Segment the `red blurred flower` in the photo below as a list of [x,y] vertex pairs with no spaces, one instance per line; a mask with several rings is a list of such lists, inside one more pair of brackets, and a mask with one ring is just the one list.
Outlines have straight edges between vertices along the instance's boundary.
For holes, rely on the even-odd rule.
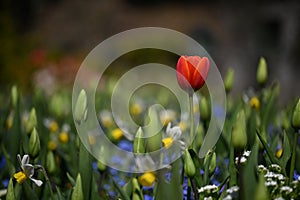
[[180,87],[191,94],[194,91],[196,91],[203,87],[204,84],[207,77],[210,66],[209,58],[205,57],[193,56],[181,56],[178,61],[177,66],[177,79]]

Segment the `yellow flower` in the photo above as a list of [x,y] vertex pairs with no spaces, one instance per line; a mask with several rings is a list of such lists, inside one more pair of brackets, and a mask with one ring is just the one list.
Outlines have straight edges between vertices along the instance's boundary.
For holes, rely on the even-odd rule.
[[65,144],[68,143],[69,137],[67,132],[64,131],[60,133],[59,136],[59,140],[60,142]]
[[260,106],[260,102],[258,98],[255,96],[253,97],[252,97],[250,101],[250,105],[251,107],[257,109],[255,110],[259,110]]
[[279,158],[282,156],[283,150],[281,147],[280,149],[278,149],[276,153],[276,157]]
[[49,125],[49,128],[50,132],[55,133],[58,129],[58,125],[55,121],[51,121]]
[[105,110],[101,112],[99,116],[101,124],[106,128],[111,128],[109,127],[113,126],[114,123],[111,112],[110,112],[106,110]]
[[89,144],[92,145],[94,145],[96,142],[96,140],[94,136],[92,135],[88,135]]
[[26,175],[23,171],[21,171],[16,173],[15,172],[14,177],[19,184],[22,184],[28,177]]
[[152,172],[146,172],[138,178],[139,183],[143,186],[147,186],[148,187],[152,186],[156,178],[154,173]]
[[167,149],[171,146],[173,142],[173,138],[171,137],[167,137],[162,139],[162,143],[163,147],[165,147]]
[[130,108],[130,113],[134,115],[138,115],[142,113],[143,109],[143,108],[140,104],[136,103],[134,103]]
[[117,128],[115,129],[111,132],[111,134],[114,140],[118,141],[120,138],[121,140],[121,138],[123,135],[123,133],[121,129]]
[[52,151],[56,149],[57,145],[55,141],[51,140],[48,142],[48,149]]

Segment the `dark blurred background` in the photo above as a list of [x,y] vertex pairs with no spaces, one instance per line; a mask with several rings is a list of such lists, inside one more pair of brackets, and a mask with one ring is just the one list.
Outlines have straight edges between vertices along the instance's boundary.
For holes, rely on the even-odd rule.
[[18,83],[26,91],[38,84],[47,90],[54,91],[58,86],[72,85],[77,70],[85,56],[97,45],[106,38],[125,30],[138,27],[155,26],[173,29],[189,35],[198,41],[211,55],[223,76],[229,67],[234,68],[236,73],[235,83],[233,92],[236,94],[251,86],[256,86],[256,69],[260,56],[264,56],[268,62],[269,70],[269,80],[278,80],[281,85],[282,102],[300,96],[300,67],[300,1],[259,1],[191,0],[143,0],[90,0],[86,1],[78,0],[1,0],[0,5],[0,74],[0,87],[4,88],[14,83]]

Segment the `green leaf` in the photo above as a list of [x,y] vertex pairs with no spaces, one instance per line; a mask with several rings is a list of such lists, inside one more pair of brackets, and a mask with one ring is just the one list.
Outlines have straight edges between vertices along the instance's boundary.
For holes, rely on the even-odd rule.
[[123,200],[130,200],[130,196],[127,195],[125,191],[121,188],[117,182],[112,178],[112,181],[114,186],[118,191],[120,195]]
[[277,164],[281,166],[280,162],[275,156],[274,152],[272,152],[272,151],[269,147],[265,140],[264,141],[263,137],[257,129],[256,132],[258,136],[266,151],[269,159],[270,159],[272,163]]
[[84,195],[84,199],[90,199],[91,184],[92,178],[92,162],[91,157],[89,153],[83,144],[83,143],[80,144],[79,161],[79,172],[81,176],[82,182],[83,193]]
[[6,199],[9,200],[15,200],[16,198],[15,199],[14,189],[13,182],[11,178],[10,178],[8,186],[7,191]]
[[198,188],[200,188],[202,185],[202,177],[200,173],[200,167],[201,169],[199,158],[196,153],[193,149],[189,149],[189,152],[192,158],[196,169],[197,169],[195,173],[194,179]]
[[132,179],[130,179],[123,187],[124,192],[129,196],[132,194],[133,190],[133,188]]
[[251,152],[250,156],[247,161],[246,165],[243,170],[243,185],[245,186],[243,189],[244,192],[243,197],[247,200],[247,199],[251,199],[253,198],[252,196],[255,192],[256,187],[257,183],[256,177],[257,173],[257,168],[256,170],[257,164],[258,154],[259,146],[258,142],[256,142],[251,150]]
[[59,187],[55,186],[56,187],[57,195],[59,200],[63,200],[65,198],[63,198],[60,190]]
[[175,199],[183,199],[182,189],[180,171],[180,165],[181,159],[177,159],[172,165],[172,169],[171,171],[172,177],[169,183],[165,179],[165,173],[161,173],[164,171],[160,171],[162,172],[158,174],[158,182],[156,186],[156,191],[154,194],[156,200]]
[[234,149],[234,148],[231,144],[230,149],[230,153],[229,168],[229,172],[230,176],[229,185],[231,187],[236,185],[237,183],[237,172],[235,164]]
[[74,185],[75,187],[75,181],[73,177],[67,172],[66,174],[68,179],[73,187]]
[[283,133],[284,134],[283,149],[283,153],[281,159],[280,157],[280,161],[282,164],[282,169],[285,170],[286,168],[287,163],[289,160],[291,156],[291,146],[289,140],[289,139],[286,132],[285,133],[285,129]]

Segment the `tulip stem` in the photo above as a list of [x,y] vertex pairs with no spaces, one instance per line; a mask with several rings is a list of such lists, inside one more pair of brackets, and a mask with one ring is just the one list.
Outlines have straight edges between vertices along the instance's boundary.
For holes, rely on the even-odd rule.
[[189,95],[190,111],[190,146],[192,149],[193,144],[192,146],[193,143],[194,133],[194,108],[193,97],[193,93],[190,93]]
[[292,152],[291,164],[290,169],[290,178],[289,176],[290,180],[288,181],[292,182],[294,173],[295,166],[296,154],[296,149],[298,140],[298,136],[300,131],[298,131],[298,132],[294,134],[294,140],[293,140],[294,142]]

